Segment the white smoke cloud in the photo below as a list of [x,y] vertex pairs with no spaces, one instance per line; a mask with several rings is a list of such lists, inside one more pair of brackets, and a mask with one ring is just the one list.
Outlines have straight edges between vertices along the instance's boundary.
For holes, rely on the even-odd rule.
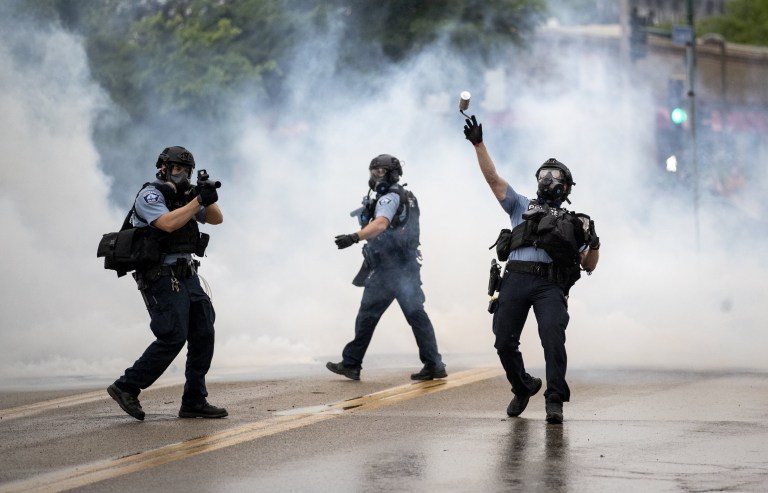
[[[375,94],[344,93],[345,81],[335,79],[327,67],[335,52],[333,36],[298,53],[290,79],[296,98],[281,112],[278,125],[267,125],[258,113],[242,127],[238,161],[219,194],[226,221],[220,226],[202,228],[213,236],[201,273],[210,285],[217,314],[217,348],[211,375],[240,368],[322,363],[325,358],[338,359],[344,344],[350,340],[362,291],[349,283],[360,265],[359,245],[338,252],[332,237],[357,230],[349,214],[367,191],[368,162],[382,152],[404,160],[404,180],[420,199],[422,214],[423,283],[429,312],[447,365],[467,352],[494,356],[485,289],[492,251],[487,250],[501,228],[509,224],[478,170],[474,152],[462,135],[463,119],[456,110],[460,90],[473,92],[472,109],[484,125],[485,140],[500,172],[520,193],[533,194],[537,165],[552,156],[566,163],[574,173],[573,209],[592,214],[604,245],[595,275],[583,277],[572,290],[568,336],[571,367],[618,366],[709,368],[767,368],[760,350],[768,341],[760,329],[759,298],[768,286],[760,271],[758,244],[731,245],[733,221],[725,221],[722,203],[703,198],[696,228],[690,194],[647,187],[653,154],[651,100],[641,81],[626,82],[611,62],[589,56],[552,60],[550,84],[536,78],[525,61],[545,56],[509,54],[514,62],[489,74],[489,87],[469,87],[462,63],[442,47],[411,60]],[[23,31],[8,27],[10,42],[0,46],[0,134],[3,140],[0,226],[4,237],[0,323],[0,383],[26,377],[96,375],[109,382],[136,359],[151,340],[146,312],[130,277],[116,280],[94,256],[99,236],[118,227],[128,205],[108,203],[109,178],[101,171],[91,135],[95,112],[110,103],[90,77],[80,39],[58,30]],[[419,366],[415,341],[398,307],[394,304],[383,317],[368,353],[372,356],[394,353],[411,355],[414,368]],[[522,338],[528,366],[544,366],[532,312]],[[217,162],[205,162],[206,142],[167,142],[187,146],[216,179]],[[510,133],[498,111],[506,100],[519,129]],[[136,149],[152,158],[160,149]],[[183,367],[183,353],[169,373]],[[155,173],[150,163],[145,178]]]

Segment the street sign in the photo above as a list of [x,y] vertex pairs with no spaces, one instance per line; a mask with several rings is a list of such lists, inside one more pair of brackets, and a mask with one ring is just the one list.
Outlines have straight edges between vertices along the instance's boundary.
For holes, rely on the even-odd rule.
[[672,40],[674,45],[684,46],[692,43],[693,39],[693,31],[690,25],[681,25],[679,26],[673,26],[672,35]]

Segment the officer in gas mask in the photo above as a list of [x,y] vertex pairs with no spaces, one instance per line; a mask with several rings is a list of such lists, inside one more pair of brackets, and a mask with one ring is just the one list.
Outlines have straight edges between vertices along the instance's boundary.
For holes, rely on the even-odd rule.
[[143,420],[145,415],[138,398],[140,392],[154,383],[164,372],[186,344],[188,348],[185,374],[186,380],[178,415],[182,418],[219,418],[227,416],[227,410],[208,404],[205,378],[213,358],[215,313],[210,299],[201,286],[197,271],[200,263],[192,256],[203,257],[209,236],[199,231],[197,223],[222,224],[223,215],[218,205],[218,195],[216,186],[192,185],[191,181],[195,163],[193,155],[184,147],[175,146],[164,149],[156,161],[157,173],[155,182],[145,184],[136,197],[130,216],[130,226],[137,228],[148,228],[146,240],[161,251],[160,262],[137,271],[133,274],[151,317],[150,327],[156,339],[130,368],[106,390],[126,413],[139,420]]
[[[563,163],[553,158],[543,163],[536,172],[537,194],[533,200],[518,193],[499,175],[483,141],[482,127],[473,115],[467,120],[464,129],[465,137],[474,145],[480,169],[492,192],[510,218],[512,230],[504,230],[498,238],[507,242],[507,247],[499,260],[508,262],[498,288],[498,297],[493,307],[493,331],[495,335],[495,347],[514,395],[507,409],[509,417],[519,416],[525,409],[531,397],[542,388],[542,380],[527,374],[519,347],[521,333],[529,312],[533,308],[544,353],[546,365],[545,409],[547,422],[557,424],[563,422],[563,403],[570,400],[570,390],[566,381],[567,356],[565,346],[565,333],[569,318],[567,303],[569,289],[578,278],[580,269],[591,274],[599,260],[600,238],[595,234],[594,220],[583,214],[575,214],[563,208],[575,184],[570,171]],[[555,244],[555,230],[561,237],[570,234],[570,238],[557,238],[556,248],[544,248],[545,243]]]
[[367,243],[363,248],[364,264],[352,284],[365,287],[355,326],[355,338],[344,347],[340,363],[328,362],[326,366],[331,371],[354,380],[359,380],[363,359],[379,320],[392,301],[397,300],[415,336],[423,368],[410,376],[414,380],[430,380],[448,376],[439,352],[433,327],[424,307],[425,296],[421,287],[419,239],[419,207],[415,196],[398,183],[402,173],[402,166],[399,159],[384,153],[374,158],[369,165],[369,193],[363,200],[363,206],[353,213],[358,219],[361,229],[355,233],[336,236],[335,243],[339,249],[347,248],[365,239]]

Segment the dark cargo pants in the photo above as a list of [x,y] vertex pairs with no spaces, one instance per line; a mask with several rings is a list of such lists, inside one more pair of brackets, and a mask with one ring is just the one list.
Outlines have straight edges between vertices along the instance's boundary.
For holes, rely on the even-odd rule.
[[151,318],[150,327],[156,338],[133,365],[114,383],[123,390],[138,395],[141,389],[146,389],[162,375],[186,344],[188,344],[185,374],[186,380],[181,404],[188,405],[205,402],[207,395],[205,377],[210,367],[214,350],[214,329],[215,313],[210,299],[202,288],[197,275],[187,278],[178,278],[178,291],[174,290],[171,276],[165,275],[151,283],[145,291],[149,311]]
[[397,300],[408,323],[411,327],[419,350],[419,356],[422,363],[437,368],[443,368],[442,358],[438,350],[434,329],[428,316],[424,309],[425,296],[421,287],[420,266],[416,265],[376,270],[366,281],[362,299],[356,320],[354,339],[346,345],[342,353],[344,366],[360,367],[377,325],[383,314],[393,301]]
[[526,372],[522,354],[519,349],[521,334],[529,312],[532,306],[538,325],[538,331],[545,358],[546,368],[546,389],[544,397],[557,393],[565,402],[569,401],[570,391],[565,379],[567,364],[567,356],[565,346],[566,330],[569,320],[567,301],[562,288],[556,284],[535,274],[506,271],[502,280],[498,299],[499,303],[493,318],[493,331],[495,335],[495,347],[514,394],[530,392],[532,377]]

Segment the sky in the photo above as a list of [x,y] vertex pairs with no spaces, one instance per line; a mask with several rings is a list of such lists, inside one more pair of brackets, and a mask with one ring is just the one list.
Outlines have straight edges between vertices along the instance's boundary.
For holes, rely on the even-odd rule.
[[[362,260],[359,244],[339,252],[333,236],[356,231],[357,223],[349,214],[367,192],[368,162],[379,153],[393,154],[404,162],[404,181],[420,200],[425,304],[450,373],[453,361],[497,365],[485,290],[495,236],[510,222],[481,176],[472,146],[464,139],[458,101],[461,90],[473,93],[469,111],[483,124],[485,141],[500,173],[520,194],[535,194],[535,169],[552,156],[569,166],[575,178],[571,209],[592,215],[602,244],[599,268],[571,288],[567,341],[570,368],[739,369],[765,371],[768,335],[759,321],[768,282],[761,271],[765,221],[755,215],[765,177],[747,185],[738,206],[704,192],[696,210],[690,192],[655,179],[651,90],[640,80],[628,80],[612,62],[574,51],[555,59],[550,52],[510,53],[508,64],[490,69],[479,86],[459,59],[440,44],[403,64],[383,91],[372,95],[345,91],[345,81],[336,80],[325,62],[336,53],[333,33],[297,50],[287,82],[294,87],[277,128],[255,112],[239,129],[236,162],[219,192],[225,223],[201,228],[213,236],[200,272],[211,292],[216,314],[216,347],[211,375],[266,372],[285,367],[315,367],[340,358],[341,349],[351,339],[362,290],[350,284]],[[6,38],[0,45],[0,155],[3,246],[0,261],[0,389],[83,379],[108,384],[130,366],[152,340],[147,313],[131,277],[117,278],[95,255],[100,235],[117,229],[140,185],[111,194],[110,167],[119,166],[119,157],[99,156],[92,136],[97,114],[113,106],[106,93],[91,78],[81,39],[56,28],[34,29],[0,20]],[[421,365],[412,333],[397,305],[390,307],[378,327],[367,355],[378,366],[390,360],[417,370]],[[215,178],[224,174],[204,142],[176,142],[171,131],[135,151],[146,163],[146,181],[153,179],[155,159],[164,146],[183,145],[194,153],[198,164]],[[543,368],[543,357],[532,312],[523,334],[521,349],[530,368]],[[497,115],[510,106],[529,129],[515,138]],[[549,58],[551,76],[542,84],[531,71],[531,60]],[[183,375],[184,351],[167,372],[170,377]]]

